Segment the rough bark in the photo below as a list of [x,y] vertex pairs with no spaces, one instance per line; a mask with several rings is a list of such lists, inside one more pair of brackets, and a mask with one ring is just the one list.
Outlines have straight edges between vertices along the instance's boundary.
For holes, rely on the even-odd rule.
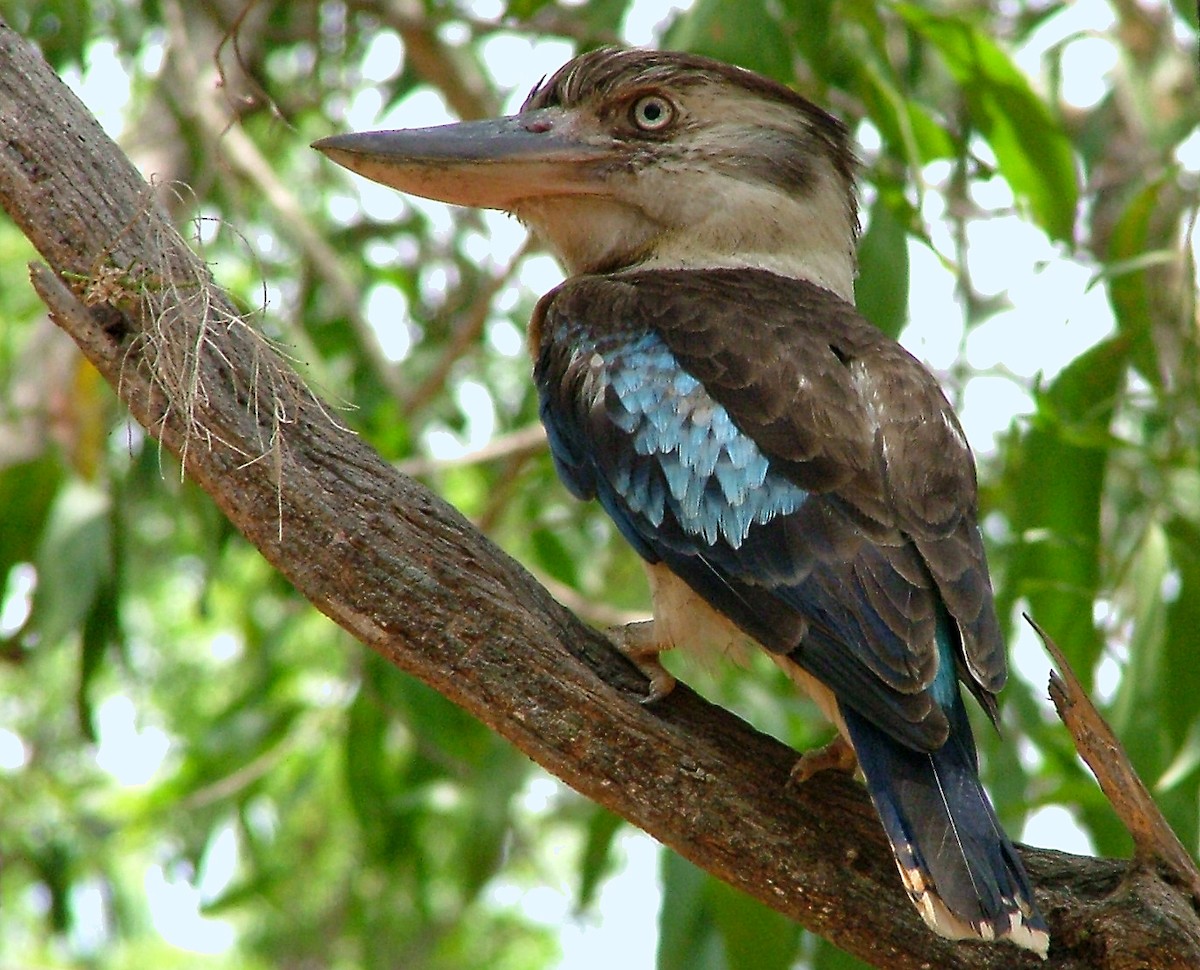
[[[646,683],[601,637],[563,608],[521,568],[435,495],[385,464],[366,444],[342,428],[249,327],[170,226],[152,191],[31,47],[0,22],[0,202],[50,265],[33,267],[33,282],[56,320],[115,389],[134,417],[183,460],[185,470],[271,563],[323,612],[385,658],[442,692],[573,787],[626,818],[697,864],[869,962],[886,968],[1004,968],[1039,965],[1035,957],[1008,947],[948,943],[931,935],[908,903],[863,788],[848,778],[827,772],[794,789],[785,784],[795,753],[682,687],[653,708],[639,704]],[[1200,924],[1190,896],[1156,867],[1027,848],[1023,852],[1053,933],[1048,968],[1200,967]]]

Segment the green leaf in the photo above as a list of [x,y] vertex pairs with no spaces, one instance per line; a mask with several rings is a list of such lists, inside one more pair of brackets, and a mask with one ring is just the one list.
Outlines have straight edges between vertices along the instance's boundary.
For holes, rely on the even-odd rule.
[[936,48],[963,95],[973,124],[992,148],[1000,170],[1018,200],[1027,205],[1034,219],[1053,239],[1072,240],[1079,184],[1071,144],[1059,123],[1007,55],[978,28],[959,17],[938,15],[910,4],[900,3],[894,8],[914,30]]
[[676,853],[666,850],[662,854],[663,901],[659,919],[659,938],[656,970],[727,970],[720,940],[715,932],[706,903],[706,883],[711,877]]
[[110,645],[120,642],[121,638],[118,613],[119,603],[115,582],[105,581],[100,584],[84,622],[80,647],[80,670],[76,696],[76,706],[78,723],[86,738],[93,742],[97,741],[91,698],[91,687],[98,674],[103,668],[103,660]]
[[853,85],[866,108],[867,116],[879,130],[886,151],[914,169],[934,160],[954,157],[957,151],[956,141],[941,122],[936,121],[928,109],[917,101],[905,96],[902,83],[895,77],[888,61],[885,37],[882,50],[872,50],[873,57],[859,59]]
[[577,908],[582,911],[586,909],[593,903],[599,884],[616,868],[612,850],[616,835],[624,827],[624,819],[598,806],[591,806],[584,828],[585,838],[580,867],[580,882]]
[[798,925],[696,867],[669,850],[663,854],[663,874],[664,894],[660,923],[658,970],[788,970],[795,962],[802,931]]
[[815,953],[811,963],[813,970],[871,970],[869,965],[852,956],[826,940],[819,938],[815,938]]
[[1120,690],[1108,716],[1113,730],[1122,738],[1131,757],[1141,770],[1157,774],[1161,766],[1161,732],[1164,728],[1156,701],[1157,687],[1164,682],[1164,636],[1166,612],[1161,593],[1170,564],[1167,536],[1161,526],[1152,520],[1143,534],[1130,564],[1129,590],[1132,594],[1132,630],[1129,642],[1129,663],[1121,680]]
[[707,901],[715,924],[723,940],[727,966],[732,970],[787,970],[793,965],[801,935],[800,925],[722,882],[710,877],[707,888]]
[[35,43],[47,61],[58,70],[71,66],[83,66],[85,52],[94,19],[90,0],[45,0],[29,4],[27,10],[14,10],[16,16],[15,29]]
[[897,212],[908,214],[909,206],[901,193],[882,189],[870,211],[868,226],[858,250],[859,273],[855,286],[856,305],[863,316],[886,334],[895,339],[908,319],[909,273],[907,222]]
[[793,78],[792,53],[765,0],[745,0],[734,5],[724,0],[699,0],[696,4],[668,30],[663,46],[702,54],[786,81]]
[[41,890],[50,897],[45,919],[56,934],[65,934],[71,925],[69,894],[73,882],[72,871],[77,864],[77,855],[62,839],[52,836],[34,850],[34,854],[26,860],[38,876]]
[[466,816],[452,867],[455,879],[465,899],[474,900],[494,875],[503,859],[505,846],[511,834],[512,803],[529,775],[529,761],[501,738],[490,734],[491,754],[468,781],[469,797],[466,802]]
[[1185,783],[1200,769],[1200,722],[1193,721],[1192,726],[1183,744],[1178,750],[1174,759],[1167,767],[1154,785],[1155,791],[1159,793],[1169,792],[1176,787]]
[[505,12],[505,17],[520,20],[526,20],[551,3],[551,0],[508,0]]
[[[1162,677],[1153,685],[1158,691],[1156,702],[1164,728],[1172,740],[1176,759],[1188,752],[1200,752],[1200,714],[1195,701],[1200,694],[1200,665],[1195,663],[1195,636],[1200,627],[1200,522],[1174,516],[1165,527],[1176,584],[1166,596],[1166,625],[1163,644]],[[1164,776],[1158,783],[1168,787],[1170,783]],[[1196,792],[1193,784],[1190,794]]]
[[[1132,365],[1153,387],[1161,387],[1162,380],[1154,338],[1154,323],[1145,255],[1164,182],[1161,178],[1147,185],[1134,195],[1113,227],[1109,247],[1108,295],[1117,321],[1118,330],[1129,342]],[[1129,271],[1113,273],[1113,263]]]
[[830,0],[780,0],[786,19],[786,36],[820,78],[828,78],[837,71],[840,51],[832,29],[834,5]]
[[996,600],[1001,619],[1008,620],[1017,597],[1028,596],[1031,614],[1060,645],[1087,686],[1103,643],[1093,621],[1092,606],[1099,584],[1101,498],[1109,454],[1104,442],[1122,385],[1127,363],[1126,342],[1116,338],[1100,343],[1073,361],[1038,399],[1038,409],[1029,428],[1005,444],[1003,476],[994,493],[1019,541],[1006,562],[1005,581]]
[[590,35],[599,38],[610,37],[619,34],[633,0],[588,0],[588,2],[575,5],[569,8],[569,16],[572,27],[580,30],[583,36]]
[[[1175,644],[1175,662],[1171,664],[1173,676],[1191,674],[1200,679],[1200,666],[1186,659],[1195,654],[1187,651],[1186,645],[1190,643],[1194,645],[1196,634],[1200,627],[1200,521],[1175,515],[1167,522],[1166,529],[1170,544],[1172,565],[1177,572],[1177,585],[1171,592],[1167,607],[1168,629],[1168,645]],[[1177,706],[1173,713],[1179,717],[1172,722],[1182,737],[1181,721],[1187,717],[1200,718],[1200,710],[1194,701],[1200,693],[1190,696],[1185,683],[1172,679],[1171,689],[1165,693]]]
[[109,496],[97,488],[74,480],[56,496],[35,560],[38,580],[33,602],[31,626],[37,630],[44,645],[53,645],[69,633],[79,628],[92,608],[94,598],[101,584],[113,578],[110,539]]
[[1200,29],[1200,10],[1197,5],[1189,0],[1172,0],[1172,7],[1178,17],[1195,33]]
[[493,756],[495,736],[485,727],[455,704],[423,683],[403,674],[380,658],[372,657],[370,662],[375,669],[373,689],[384,710],[391,716],[400,718],[413,734],[420,748],[437,754],[439,762],[474,769],[487,766]]
[[1109,428],[1124,381],[1124,376],[1128,360],[1128,343],[1118,336],[1098,343],[1073,360],[1054,380],[1047,390],[1039,395],[1039,411],[1074,438],[1092,441],[1107,438]]
[[52,456],[48,455],[38,459],[4,468],[0,478],[0,507],[3,511],[5,528],[0,529],[0,573],[6,575],[13,565],[33,559],[54,499],[66,479],[62,465]]
[[533,530],[531,537],[534,555],[539,568],[558,581],[574,588],[578,586],[578,573],[576,559],[570,552],[559,535],[555,531],[542,527]]
[[371,857],[386,856],[389,841],[385,816],[392,816],[391,806],[392,772],[396,762],[386,754],[387,720],[376,699],[361,689],[348,711],[343,750],[344,776],[350,804],[356,816]]

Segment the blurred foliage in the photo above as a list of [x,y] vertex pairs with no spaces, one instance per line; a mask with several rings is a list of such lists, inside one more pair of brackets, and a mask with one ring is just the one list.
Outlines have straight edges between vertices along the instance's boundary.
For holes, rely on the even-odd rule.
[[[553,783],[450,703],[368,654],[295,595],[120,409],[109,390],[47,321],[24,276],[31,251],[12,224],[0,220],[0,965],[72,967],[269,967],[540,968],[558,965],[558,928],[521,899],[543,885],[568,901],[557,920],[593,919],[606,881],[620,866],[623,823]],[[1200,844],[1200,668],[1191,655],[1200,621],[1200,430],[1193,238],[1199,184],[1179,152],[1200,121],[1193,6],[1094,1],[1111,19],[1097,35],[1117,52],[1103,96],[1084,109],[1062,98],[1072,36],[1049,47],[1032,77],[1015,55],[1073,5],[1053,0],[1033,4],[698,0],[658,25],[662,44],[708,53],[778,77],[841,114],[864,139],[864,233],[859,302],[883,329],[905,336],[911,251],[930,248],[955,279],[963,340],[1008,304],[972,284],[971,228],[1016,214],[1092,275],[1110,303],[1116,328],[1051,377],[1029,381],[994,367],[1028,394],[1029,405],[994,446],[980,442],[982,504],[1002,619],[1015,642],[1024,608],[1055,636],[1099,700],[1187,846]],[[364,189],[306,147],[374,104],[376,117],[433,91],[459,117],[495,113],[514,93],[496,80],[498,51],[578,50],[624,37],[632,0],[515,0],[472,8],[464,2],[7,0],[3,15],[110,118],[113,106],[87,87],[103,60],[129,80],[120,138],[133,160],[175,191],[166,198],[224,284],[259,314],[262,329],[286,347],[346,420],[387,458],[427,480],[592,620],[612,623],[647,604],[639,567],[598,509],[569,500],[530,434],[537,412],[519,336],[537,294],[519,284],[545,258],[523,250],[507,263],[489,254],[495,221],[394,199],[394,219],[368,216]],[[673,857],[663,855],[659,968],[848,968],[859,964]],[[1101,853],[1124,854],[1129,842],[1044,702],[1044,688],[1014,677],[1004,695],[1005,739],[980,730],[985,776],[1011,832],[1038,806],[1065,806]],[[684,671],[709,694],[801,748],[827,733],[776,672],[755,664],[747,671]],[[172,944],[162,900],[192,912],[192,951]],[[978,375],[961,355],[946,376],[956,396]],[[1001,185],[1007,201],[985,204],[979,189]]]

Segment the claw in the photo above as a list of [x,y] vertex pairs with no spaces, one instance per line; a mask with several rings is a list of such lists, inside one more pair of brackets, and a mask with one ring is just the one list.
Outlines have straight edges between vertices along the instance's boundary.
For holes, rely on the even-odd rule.
[[652,704],[663,699],[674,690],[677,683],[676,678],[665,669],[657,659],[648,659],[638,660],[630,658],[638,668],[650,680],[650,689],[640,702],[644,705]]
[[808,751],[802,754],[790,771],[789,785],[800,785],[819,772],[834,769],[851,774],[857,767],[857,758],[851,745],[839,734],[825,746]]
[[667,649],[654,637],[654,621],[648,620],[629,624],[625,626],[609,629],[609,636],[617,650],[631,662],[650,681],[650,689],[641,700],[641,704],[652,704],[665,698],[676,686],[676,678],[666,670],[659,659],[660,653]]

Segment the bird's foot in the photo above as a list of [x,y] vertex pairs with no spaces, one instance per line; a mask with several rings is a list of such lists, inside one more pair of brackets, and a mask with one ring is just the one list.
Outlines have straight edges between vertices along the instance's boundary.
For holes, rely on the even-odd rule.
[[800,785],[817,773],[832,769],[852,774],[857,766],[857,758],[851,745],[839,734],[825,746],[808,751],[802,754],[790,771],[789,785]]
[[666,648],[654,637],[654,621],[648,620],[629,624],[623,627],[612,628],[608,631],[609,637],[618,651],[637,667],[650,681],[650,690],[641,700],[641,704],[651,704],[664,698],[675,688],[676,680],[662,665],[658,655]]

